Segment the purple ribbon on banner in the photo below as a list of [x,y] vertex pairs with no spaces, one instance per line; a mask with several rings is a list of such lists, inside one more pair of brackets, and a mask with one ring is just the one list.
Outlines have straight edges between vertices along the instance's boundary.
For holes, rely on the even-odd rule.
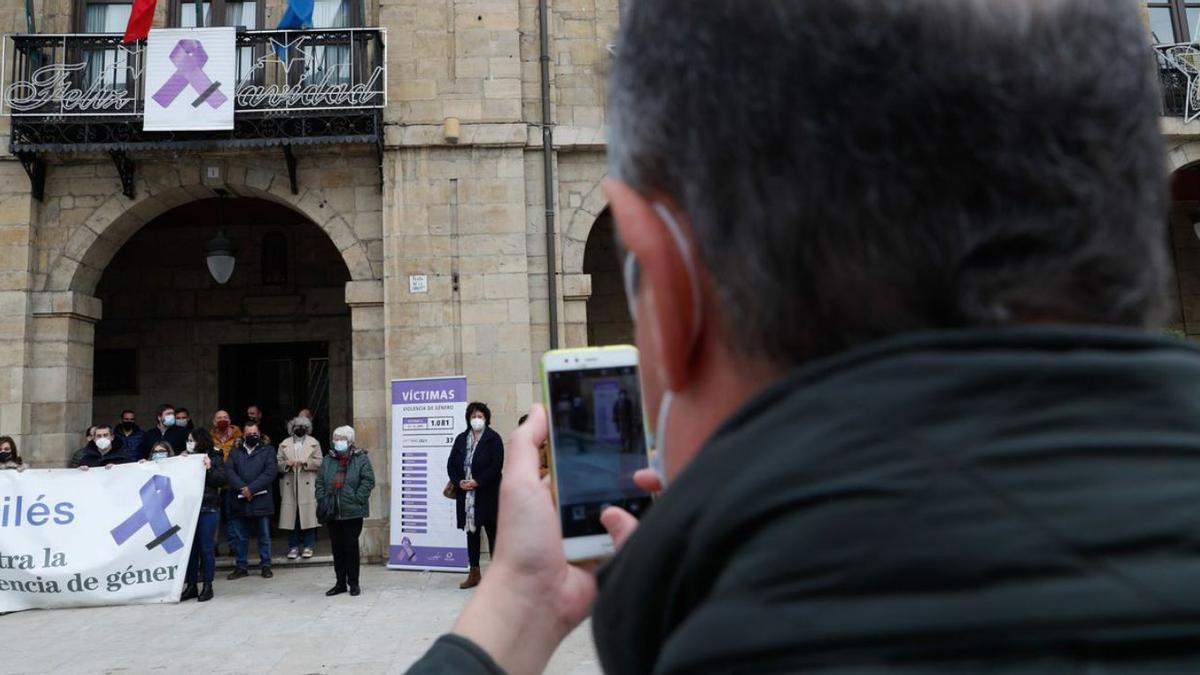
[[212,81],[203,71],[203,66],[208,62],[208,56],[200,41],[191,39],[180,39],[168,58],[177,68],[176,72],[167,80],[152,97],[164,108],[169,107],[183,90],[189,85],[201,95],[192,105],[195,107],[206,101],[214,109],[220,108],[228,99],[219,90],[220,83]]
[[166,552],[173,553],[181,549],[183,544],[177,533],[181,528],[177,525],[172,525],[164,509],[173,502],[174,497],[169,477],[162,475],[154,475],[138,490],[142,506],[110,532],[118,546],[123,544],[140,529],[148,524],[155,535],[155,539],[145,545],[148,550],[161,544]]

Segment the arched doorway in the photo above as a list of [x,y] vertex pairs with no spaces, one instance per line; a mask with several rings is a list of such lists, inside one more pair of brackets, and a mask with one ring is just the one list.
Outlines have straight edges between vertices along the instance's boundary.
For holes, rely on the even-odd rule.
[[[228,409],[236,424],[242,421],[247,405],[259,405],[264,411],[264,431],[278,441],[285,433],[285,422],[303,407],[315,411],[317,437],[325,444],[331,421],[338,424],[351,418],[350,391],[351,343],[350,310],[344,300],[349,271],[328,236],[302,214],[277,202],[252,197],[204,198],[172,208],[149,221],[124,243],[105,268],[95,291],[105,310],[95,329],[93,420],[118,421],[123,408],[134,410],[142,427],[153,425],[155,406],[164,402],[188,408],[196,425],[208,426],[216,409]],[[217,284],[206,267],[205,245],[220,227],[237,248],[234,273],[226,284]]]
[[633,327],[624,290],[621,260],[618,255],[613,221],[610,211],[606,208],[596,219],[588,235],[583,262],[583,272],[591,277],[591,294],[587,302],[587,330],[588,344],[592,346],[618,344],[633,344]]

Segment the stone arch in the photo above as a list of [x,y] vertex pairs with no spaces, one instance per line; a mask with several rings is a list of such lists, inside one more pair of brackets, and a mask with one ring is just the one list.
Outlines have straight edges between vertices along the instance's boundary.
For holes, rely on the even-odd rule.
[[608,202],[598,180],[571,216],[563,235],[562,252],[563,275],[582,274],[584,271],[584,259],[588,238],[596,221],[608,207]]
[[1171,174],[1190,165],[1200,162],[1200,141],[1188,141],[1175,146],[1170,149],[1167,156],[1168,160],[1168,168]]
[[[111,196],[93,210],[82,226],[74,229],[60,252],[49,261],[44,291],[73,291],[87,295],[93,294],[105,268],[124,243],[145,225],[171,209],[193,201],[221,196],[213,188],[197,184],[186,184],[181,179],[153,185],[144,180],[138,183],[137,199],[130,200],[120,193]],[[286,206],[303,214],[328,235],[342,256],[353,281],[381,280],[383,274],[369,259],[365,245],[356,235],[350,220],[325,200],[319,189],[303,189],[296,195],[291,194],[286,176],[272,174],[255,183],[227,183],[222,187],[234,196],[263,199]]]

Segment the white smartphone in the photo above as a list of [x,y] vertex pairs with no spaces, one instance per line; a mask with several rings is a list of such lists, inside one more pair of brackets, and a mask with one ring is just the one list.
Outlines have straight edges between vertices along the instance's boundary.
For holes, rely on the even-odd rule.
[[648,466],[645,420],[638,369],[638,351],[632,345],[549,351],[542,359],[543,396],[550,420],[550,475],[562,529],[564,553],[570,562],[582,562],[606,558],[613,554],[613,542],[600,522],[600,513],[609,506],[619,506],[640,518],[651,504],[651,496],[633,483],[634,472]]

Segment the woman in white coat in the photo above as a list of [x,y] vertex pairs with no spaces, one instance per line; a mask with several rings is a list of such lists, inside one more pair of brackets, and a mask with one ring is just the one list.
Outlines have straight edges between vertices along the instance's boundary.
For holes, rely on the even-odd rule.
[[307,417],[296,417],[288,423],[289,437],[279,444],[277,452],[278,470],[281,477],[281,504],[279,528],[290,530],[288,559],[309,558],[313,555],[316,529],[319,525],[316,514],[315,484],[323,457],[320,443],[310,435],[312,422]]

